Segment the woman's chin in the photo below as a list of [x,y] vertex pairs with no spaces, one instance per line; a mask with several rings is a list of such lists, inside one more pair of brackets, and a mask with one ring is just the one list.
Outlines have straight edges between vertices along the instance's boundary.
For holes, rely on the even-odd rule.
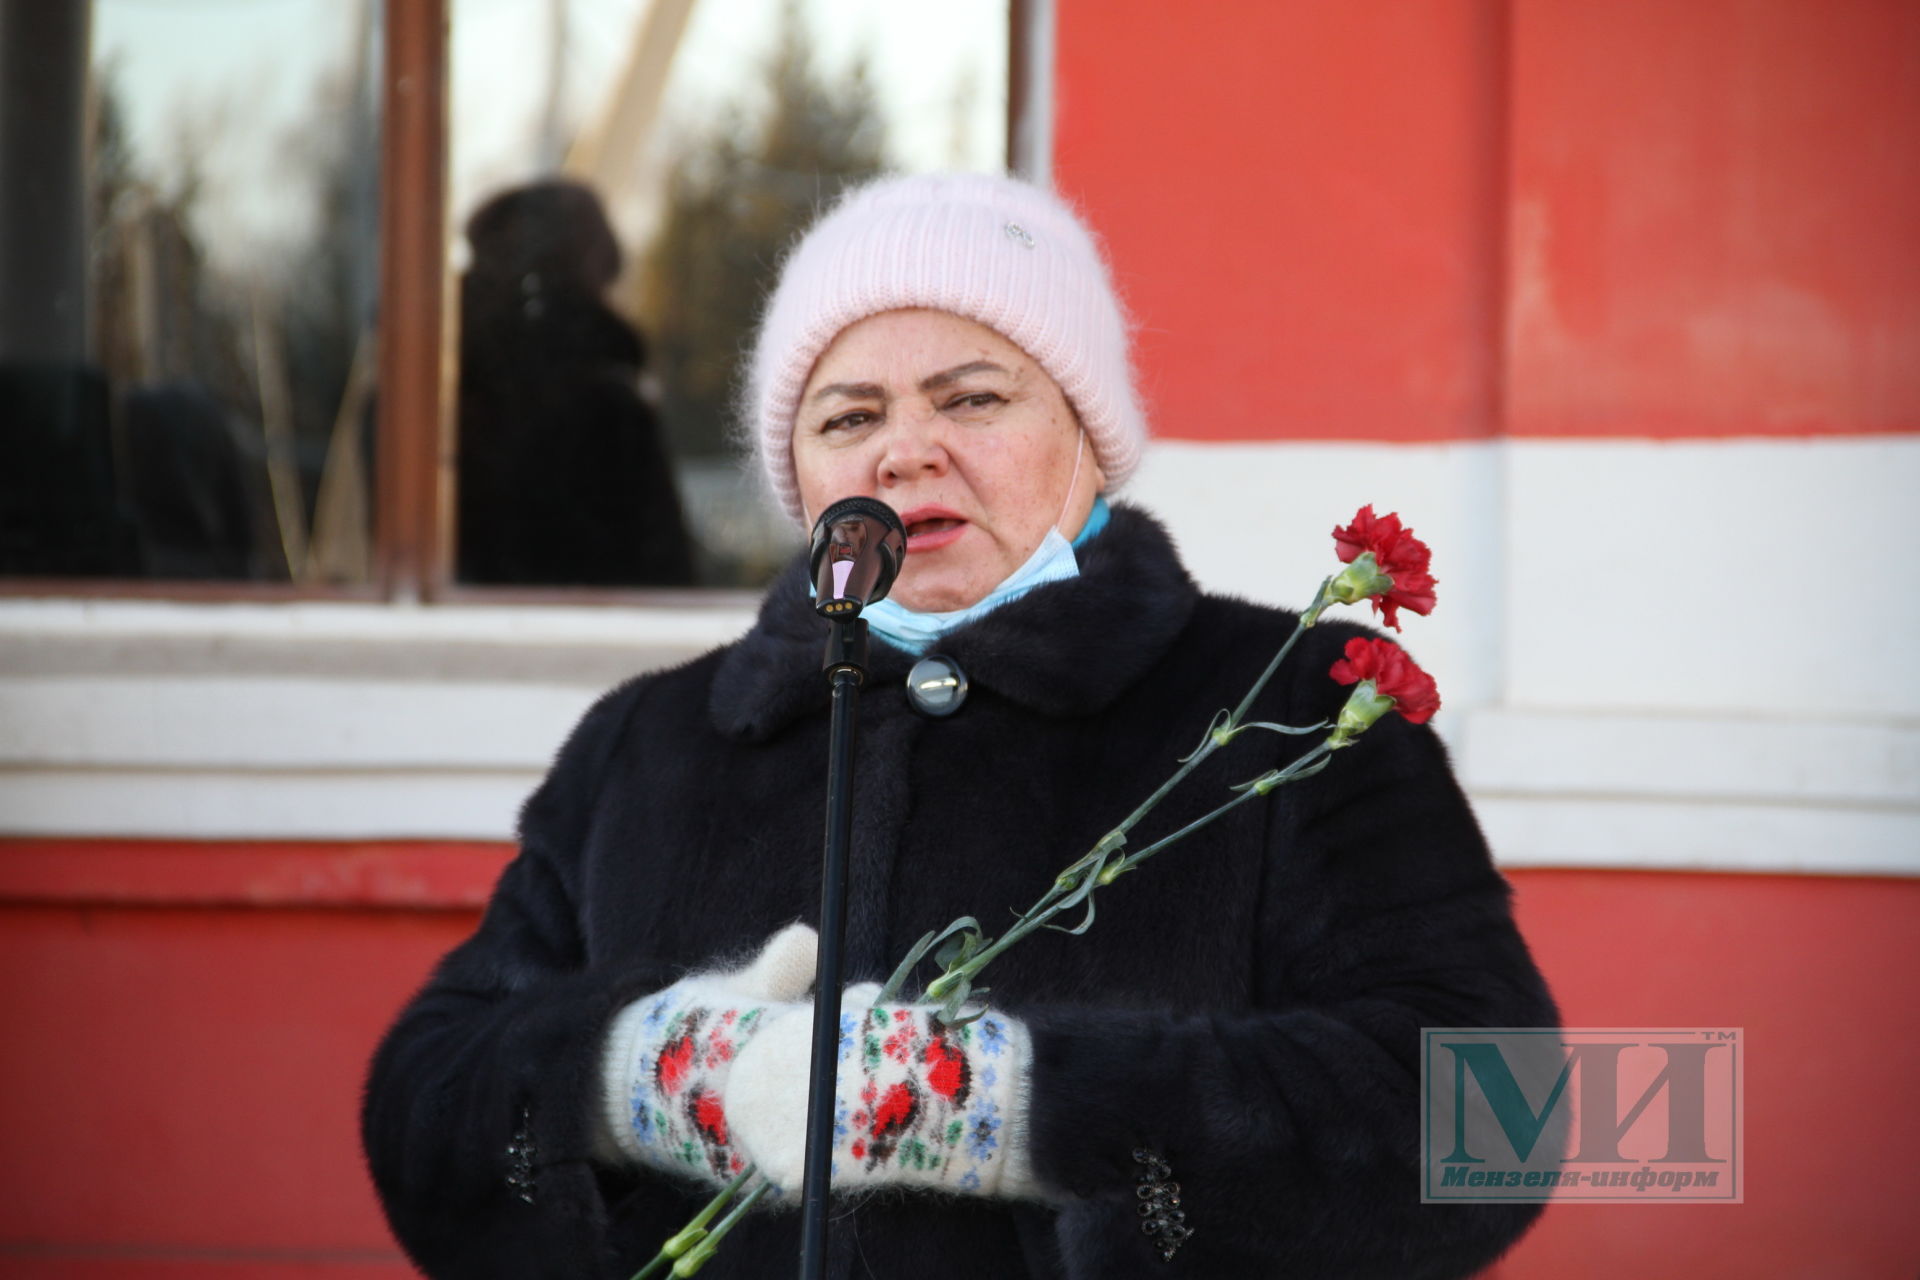
[[931,581],[933,582],[897,583],[889,597],[903,607],[920,613],[945,613],[963,609],[976,602],[983,596],[984,592],[972,590],[958,583]]

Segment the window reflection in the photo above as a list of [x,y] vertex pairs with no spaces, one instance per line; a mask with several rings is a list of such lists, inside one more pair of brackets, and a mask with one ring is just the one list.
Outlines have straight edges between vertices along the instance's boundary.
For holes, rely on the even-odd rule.
[[[451,269],[467,367],[448,415],[461,433],[453,456],[457,574],[472,582],[758,585],[788,556],[798,538],[739,468],[727,441],[738,357],[778,255],[818,203],[880,168],[1001,168],[1005,157],[1007,0],[902,6],[891,0],[452,0]],[[95,0],[94,4],[9,4],[0,45],[0,428],[0,575],[190,578],[354,584],[371,576],[381,6],[374,0]],[[513,212],[505,241],[468,240],[488,206]],[[525,228],[557,217],[561,251]]]
[[[0,469],[0,574],[361,582],[369,573],[369,457],[376,294],[378,6],[325,0],[256,0],[246,5],[177,4],[159,0],[98,0],[93,4],[10,5],[0,117],[30,121],[32,144],[6,151],[0,250],[10,263],[40,253],[63,224],[79,251],[28,279],[9,271],[5,323],[0,326],[0,414],[22,465]],[[71,342],[47,342],[71,321]]]
[[[464,582],[762,585],[798,545],[798,534],[761,496],[730,445],[738,365],[774,264],[816,207],[848,184],[888,169],[1001,168],[1005,160],[1007,3],[996,0],[916,6],[870,0],[564,0],[538,6],[459,0],[453,5],[452,182],[454,209],[469,231],[453,248],[462,282],[459,573]],[[486,245],[492,220],[513,221],[527,243]],[[566,221],[565,254],[535,246]],[[527,225],[537,208],[553,227]]]
[[604,294],[619,273],[621,254],[599,199],[590,188],[567,181],[530,182],[493,197],[472,216],[465,229],[471,258],[461,289],[458,506],[458,562],[462,579],[471,583],[566,585],[691,585],[694,576],[688,536],[655,413],[638,393],[646,346],[636,329],[605,302]]

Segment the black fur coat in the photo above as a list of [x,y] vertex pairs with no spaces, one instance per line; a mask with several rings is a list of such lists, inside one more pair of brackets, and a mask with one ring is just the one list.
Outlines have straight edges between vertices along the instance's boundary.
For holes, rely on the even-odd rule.
[[[919,1195],[866,1200],[835,1213],[831,1275],[842,1277],[1291,1277],[1456,1277],[1479,1270],[1522,1234],[1534,1207],[1418,1203],[1417,1032],[1422,1025],[1549,1025],[1556,1015],[1436,736],[1390,714],[1316,777],[1244,806],[1102,891],[1089,933],[1036,933],[982,975],[995,1003],[1034,1028],[1032,1156],[1053,1206]],[[589,712],[522,813],[521,846],[475,935],[450,954],[387,1036],[372,1065],[363,1120],[368,1157],[395,1234],[434,1277],[626,1277],[706,1199],[704,1190],[594,1162],[602,1028],[624,1003],[718,960],[743,956],[786,921],[815,918],[827,728],[822,636],[797,565],[772,590],[755,629],[734,645],[614,690]],[[967,914],[996,929],[1161,781],[1221,707],[1233,705],[1290,630],[1292,614],[1198,592],[1161,527],[1139,512],[1116,507],[1110,527],[1080,551],[1081,577],[1043,587],[954,634],[940,647],[971,677],[971,697],[951,719],[923,719],[905,701],[906,655],[876,641],[861,712],[848,943],[849,980],[883,979],[912,939]],[[1135,845],[1173,829],[1312,740],[1258,733],[1216,754],[1135,833]],[[1325,675],[1354,626],[1326,621],[1306,635],[1255,709],[1257,718],[1300,724],[1331,716],[1348,692]],[[703,1277],[785,1277],[796,1270],[798,1215],[756,1213],[728,1241]],[[1139,1147],[1170,1164],[1193,1235],[1169,1263],[1141,1231],[1135,1190]]]

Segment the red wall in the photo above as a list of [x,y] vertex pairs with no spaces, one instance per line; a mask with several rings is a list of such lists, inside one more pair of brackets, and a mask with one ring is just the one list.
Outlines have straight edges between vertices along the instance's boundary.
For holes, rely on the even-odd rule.
[[1148,0],[1059,0],[1056,180],[1103,231],[1130,307],[1144,323],[1139,356],[1157,434],[1188,439],[1459,440],[1495,435],[1697,437],[1920,431],[1920,7],[1905,0],[1422,0],[1251,0],[1195,6]]
[[[383,1228],[357,1153],[356,1098],[365,1063],[380,1032],[440,954],[464,935],[507,852],[494,846],[254,846],[0,841],[0,1007],[8,1048],[0,1057],[0,1124],[9,1152],[0,1170],[0,1273],[23,1280],[155,1280],[202,1276],[324,1280],[407,1275]],[[1746,1028],[1746,1204],[1738,1206],[1557,1205],[1499,1272],[1502,1280],[1585,1275],[1815,1276],[1830,1280],[1910,1274],[1920,1243],[1901,1160],[1920,1143],[1911,1079],[1919,1065],[1920,881],[1532,870],[1514,874],[1522,923],[1572,1025],[1732,1025]]]
[[1743,1205],[1556,1205],[1498,1273],[1502,1280],[1571,1276],[1909,1277],[1920,1262],[1920,1225],[1899,1169],[1920,1143],[1920,1109],[1912,1084],[1920,1065],[1920,881],[1904,880],[1543,870],[1514,872],[1520,923],[1560,1003],[1566,1026],[1734,1026],[1744,1028],[1746,1189]]
[[1920,7],[1904,0],[1610,0],[1606,3],[1519,3],[1513,23],[1510,415],[1519,434],[1698,436],[1908,432],[1920,430]]
[[1150,0],[1058,0],[1056,185],[1085,209],[1107,243],[1127,306],[1142,322],[1137,355],[1157,435],[1198,439],[1456,439],[1488,435],[1497,424],[1501,162],[1499,147],[1501,32],[1495,6],[1462,3],[1296,2],[1192,5]]
[[8,1136],[0,1171],[0,1275],[41,1278],[247,1277],[251,1280],[408,1275],[375,1207],[357,1152],[357,1090],[376,1038],[437,957],[467,933],[506,855],[498,846],[218,845],[169,842],[0,841],[0,1017],[8,1047],[0,1056],[0,1132]]

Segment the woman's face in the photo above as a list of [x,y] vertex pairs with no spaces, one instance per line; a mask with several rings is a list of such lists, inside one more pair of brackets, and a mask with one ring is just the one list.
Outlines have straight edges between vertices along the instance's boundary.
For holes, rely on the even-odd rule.
[[794,429],[793,458],[809,520],[839,498],[864,495],[885,501],[902,516],[908,535],[908,555],[890,596],[920,611],[948,611],[974,604],[1027,560],[1057,519],[1069,540],[1080,530],[1104,481],[1089,449],[1074,467],[1082,431],[1063,393],[1038,364],[996,331],[946,312],[917,309],[879,313],[844,328],[818,360],[803,393]]

